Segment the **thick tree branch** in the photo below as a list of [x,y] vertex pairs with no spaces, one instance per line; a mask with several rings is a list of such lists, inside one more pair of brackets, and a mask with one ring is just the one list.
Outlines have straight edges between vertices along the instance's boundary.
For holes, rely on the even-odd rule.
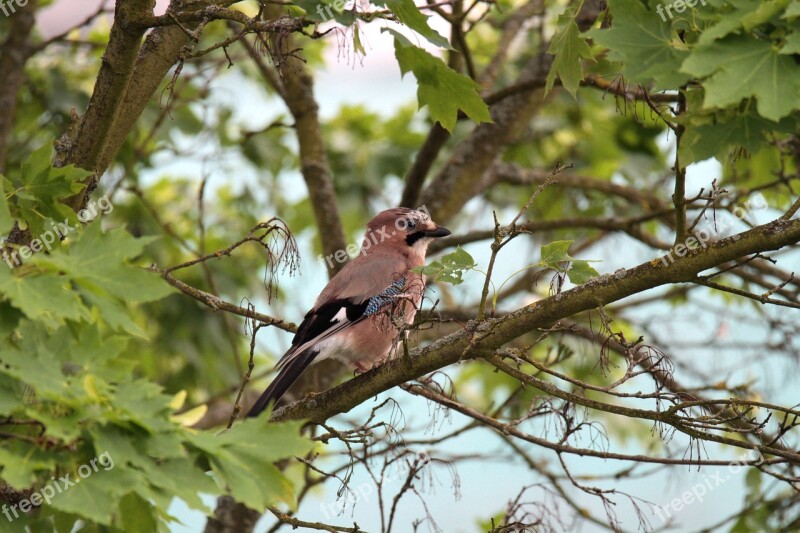
[[[104,169],[99,168],[100,157],[105,149],[111,132],[120,110],[132,75],[145,29],[133,27],[130,23],[137,18],[152,13],[155,6],[155,0],[131,0],[116,3],[114,22],[110,32],[109,42],[104,54],[93,93],[85,113],[57,143],[57,154],[55,164],[59,166],[70,164],[95,172],[89,187],[96,182]],[[85,201],[86,193],[78,195],[73,202],[73,208],[80,209]]]
[[[313,77],[303,61],[290,54],[278,65],[284,90],[281,95],[295,120],[295,129],[299,145],[301,171],[306,183],[322,245],[323,255],[328,256],[346,248],[347,244],[338,209],[337,199],[318,115],[318,105],[315,99]],[[295,47],[292,36],[286,36],[283,43],[273,42],[272,47],[277,50],[281,47],[292,51]],[[330,278],[344,265],[336,261],[326,262]],[[248,46],[248,51],[256,63],[264,59],[255,52],[252,46]],[[277,11],[276,6],[269,6],[264,12],[270,14]]]
[[[200,23],[188,22],[181,27],[175,24],[157,28],[150,32],[142,44],[141,39],[147,28],[136,24],[136,20],[152,16],[154,2],[150,0],[136,0],[136,2],[118,2],[109,42],[90,103],[84,116],[70,126],[69,130],[60,140],[57,147],[56,164],[61,165],[72,163],[95,172],[97,178],[104,173],[128,137],[136,122],[169,71],[181,58],[182,51],[191,44],[192,38],[188,33],[196,30]],[[199,9],[208,5],[229,5],[231,0],[198,1],[188,5]],[[169,11],[178,12],[182,5],[178,0],[171,0]],[[82,203],[87,198],[85,194],[75,200],[75,207],[80,207],[78,200]]]
[[[491,176],[489,170],[504,148],[519,138],[531,119],[546,102],[540,93],[531,90],[511,96],[490,107],[493,122],[478,125],[467,139],[457,145],[447,163],[423,192],[420,202],[426,206],[435,220],[446,221],[459,212],[468,201],[483,190],[489,184]],[[543,81],[549,68],[548,56],[540,53],[528,61],[521,71],[518,82]]]
[[573,289],[553,296],[517,310],[500,319],[490,319],[480,323],[471,323],[465,328],[425,347],[416,349],[407,357],[401,357],[360,376],[334,389],[277,410],[272,417],[276,420],[305,419],[321,422],[337,414],[346,412],[372,397],[395,386],[465,359],[487,356],[504,344],[530,331],[550,325],[556,321],[662,285],[693,281],[701,272],[737,258],[777,249],[800,241],[800,220],[777,220],[678,257],[669,265],[657,259],[627,270],[601,276]]
[[431,128],[421,148],[416,154],[414,162],[405,177],[405,184],[399,206],[414,208],[418,207],[419,196],[424,184],[426,178],[438,155],[450,137],[450,133],[437,122]]
[[[140,116],[169,71],[175,64],[182,49],[190,43],[190,37],[178,26],[155,29],[150,32],[142,45],[130,80],[121,105],[101,155],[96,165],[98,172],[105,172],[125,142]],[[188,26],[193,31],[197,26]]]
[[[13,126],[16,107],[16,99],[25,79],[24,68],[28,58],[33,51],[30,39],[35,22],[35,14],[38,4],[37,0],[30,0],[25,6],[17,7],[15,12],[10,17],[7,37],[0,47],[0,72],[4,78],[0,86],[0,173],[4,173],[9,137]],[[1,232],[8,228],[0,228]]]

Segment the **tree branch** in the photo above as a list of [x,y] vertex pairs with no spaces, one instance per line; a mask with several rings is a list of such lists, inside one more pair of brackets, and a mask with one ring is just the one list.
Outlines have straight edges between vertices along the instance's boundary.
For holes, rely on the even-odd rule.
[[[420,200],[429,210],[433,219],[444,222],[449,219],[462,209],[467,202],[486,187],[490,180],[489,170],[503,149],[519,138],[532,116],[536,114],[547,101],[538,94],[532,94],[527,91],[509,97],[490,107],[493,122],[477,125],[470,136],[456,146],[450,159],[424,191]],[[541,81],[543,83],[549,67],[549,58],[544,54],[538,54],[529,60],[521,70],[518,82]]]
[[[598,218],[588,217],[577,217],[554,220],[533,220],[517,225],[517,231],[521,233],[533,233],[546,231],[570,229],[581,229],[585,228],[623,232],[640,241],[654,248],[666,250],[670,248],[670,244],[641,230],[638,226],[644,222],[637,217],[629,219],[623,219],[615,217]],[[493,238],[493,230],[479,230],[434,241],[429,247],[429,253],[435,253],[450,248]]]
[[[125,142],[138,119],[169,71],[175,64],[179,57],[181,50],[190,43],[191,38],[178,26],[158,28],[150,32],[141,47],[126,91],[112,128],[108,133],[108,138],[103,151],[96,165],[98,172],[105,172]],[[189,26],[193,31],[197,26]]]
[[489,319],[480,323],[472,322],[465,328],[427,346],[413,350],[408,357],[400,357],[328,391],[277,410],[273,415],[273,420],[306,419],[321,422],[337,414],[346,412],[372,397],[397,385],[463,360],[487,356],[504,344],[530,331],[550,325],[556,321],[621,299],[653,288],[673,283],[691,282],[700,272],[737,258],[780,248],[800,241],[800,220],[777,220],[743,233],[721,240],[703,249],[693,251],[665,266],[661,260],[654,260],[630,269],[598,277],[580,286],[524,307],[499,319]]
[[413,208],[418,207],[417,203],[426,178],[438,155],[450,137],[450,133],[446,130],[437,122],[431,128],[423,144],[415,156],[414,162],[405,177],[405,184],[399,206]]
[[[24,6],[20,7],[11,15],[8,30],[8,36],[0,47],[0,71],[3,77],[3,81],[0,85],[0,173],[4,173],[9,137],[14,121],[17,96],[25,79],[24,68],[28,58],[33,51],[30,39],[35,22],[35,13],[38,6],[38,0],[31,0]],[[0,228],[0,231],[5,231],[9,228]]]
[[[307,186],[322,245],[323,255],[328,256],[346,248],[347,244],[339,213],[336,195],[318,115],[318,106],[314,94],[313,78],[303,61],[289,54],[279,65],[284,90],[281,95],[295,120],[295,129],[299,145],[300,168]],[[273,42],[272,47],[276,49],[283,47],[292,51],[294,39],[290,36],[284,36],[285,43]],[[335,261],[326,262],[330,278],[344,265]],[[246,48],[255,62],[263,61],[262,57],[256,53],[252,45]],[[276,6],[267,6],[265,13],[276,12]]]
[[137,18],[152,13],[155,6],[155,0],[132,0],[125,2],[117,2],[114,21],[92,96],[85,113],[57,143],[56,167],[71,164],[95,172],[94,177],[90,178],[87,191],[77,195],[71,203],[75,210],[82,208],[88,195],[104,169],[99,168],[100,157],[105,149],[111,132],[124,99],[134,68],[145,29],[133,27],[130,23]]
[[[601,192],[608,195],[617,196],[637,205],[650,209],[663,210],[668,205],[655,193],[587,176],[564,173],[559,176],[557,186],[570,187]],[[492,173],[494,182],[506,183],[516,185],[538,185],[546,181],[551,174],[547,171],[525,168],[515,164],[505,163],[498,163],[493,166]]]

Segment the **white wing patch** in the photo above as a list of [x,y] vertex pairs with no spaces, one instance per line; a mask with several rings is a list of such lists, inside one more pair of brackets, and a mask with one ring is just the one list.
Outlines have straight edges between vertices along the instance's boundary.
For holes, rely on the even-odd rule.
[[332,319],[332,322],[340,322],[347,319],[346,308],[347,307],[342,307]]

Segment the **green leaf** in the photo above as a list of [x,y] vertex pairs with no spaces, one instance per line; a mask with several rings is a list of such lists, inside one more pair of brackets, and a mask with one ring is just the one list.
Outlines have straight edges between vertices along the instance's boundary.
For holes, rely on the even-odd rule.
[[8,440],[0,450],[0,465],[2,469],[0,475],[6,483],[19,490],[30,488],[37,478],[37,472],[53,470],[55,464],[53,458],[48,456],[34,448],[23,447],[18,443]]
[[305,11],[304,15],[306,19],[316,22],[327,22],[333,20],[344,26],[351,26],[356,20],[351,10],[344,8],[344,3],[337,0],[293,0],[293,5],[289,8],[301,9]]
[[429,281],[437,281],[449,283],[455,286],[463,282],[463,276],[465,272],[473,269],[476,265],[475,261],[469,253],[459,247],[455,251],[442,257],[441,261],[434,261],[430,264],[423,267],[412,269],[429,277]]
[[183,458],[186,454],[181,436],[183,434],[171,431],[169,432],[160,432],[150,436],[142,445],[146,448],[146,452],[150,455],[159,457],[163,459]]
[[768,22],[779,14],[783,13],[786,7],[792,0],[771,0],[763,1],[755,3],[759,7],[747,15],[741,18],[742,26],[745,30],[750,31],[759,26]]
[[454,270],[456,269],[467,270],[474,268],[476,264],[472,256],[467,251],[460,247],[458,247],[455,251],[442,257],[442,263],[446,268]]
[[453,50],[448,40],[435,31],[428,25],[427,16],[423,15],[415,4],[413,0],[373,0],[371,3],[375,5],[385,7],[392,11],[400,22],[416,32],[437,47]]
[[749,467],[747,472],[745,476],[745,483],[748,489],[749,494],[754,497],[760,494],[761,490],[761,472],[757,468]]
[[585,282],[599,274],[595,269],[590,266],[591,261],[575,259],[568,254],[568,250],[570,246],[574,241],[568,240],[562,240],[550,243],[541,247],[541,260],[539,265],[556,270],[560,272],[566,272],[569,277],[571,282],[577,285]]
[[4,301],[0,296],[0,338],[6,337],[7,335],[16,330],[20,321],[24,316],[23,313],[13,306],[8,301]]
[[703,45],[709,44],[716,40],[720,39],[742,28],[742,20],[747,16],[758,8],[759,3],[748,0],[731,0],[727,3],[730,9],[726,11],[723,15],[719,16],[717,21],[713,23],[704,29],[698,39],[698,44]]
[[62,371],[63,362],[54,350],[51,342],[44,338],[40,328],[26,320],[19,331],[20,336],[19,347],[4,347],[3,354],[3,373],[16,378],[31,386],[38,394],[55,398],[59,398],[66,393],[69,383],[67,378]]
[[560,262],[569,261],[573,259],[568,253],[569,246],[575,241],[567,240],[562,240],[560,241],[555,241],[541,247],[541,264],[548,267],[558,269]]
[[[277,423],[267,423],[262,419],[248,419],[219,435],[214,436],[218,446],[238,451],[243,457],[255,461],[273,462],[296,455],[303,455],[311,451],[314,443],[299,435],[304,423],[300,421]],[[271,444],[267,447],[263,446],[264,441]]]
[[[33,408],[29,408],[25,410],[27,416],[40,422],[47,428],[48,437],[61,440],[65,442],[71,442],[80,437],[82,429],[81,426],[85,421],[85,411],[81,410],[76,410],[66,415],[53,414],[43,410],[37,411]],[[55,396],[48,396],[51,398],[59,399]]]
[[52,511],[54,530],[55,528],[55,533],[72,533],[76,523],[80,518],[70,513],[66,513],[55,511],[48,509],[48,512]]
[[567,273],[570,280],[573,284],[578,285],[582,284],[599,275],[599,274],[594,268],[590,266],[590,262],[585,260],[573,260],[570,268]]
[[786,39],[779,53],[785,55],[800,54],[800,27],[797,27]]
[[63,277],[50,275],[21,275],[6,268],[6,265],[0,265],[0,294],[6,297],[13,305],[24,313],[28,318],[42,322],[50,327],[56,327],[64,323],[64,319],[79,320],[88,318],[88,311],[77,296],[69,286],[69,280]]
[[757,110],[761,116],[777,122],[800,107],[800,102],[796,97],[800,90],[800,70],[792,58],[781,54],[772,43],[742,35],[729,37],[705,46],[698,46],[680,68],[691,75],[706,79],[703,83],[705,89],[704,108],[724,108],[751,97],[757,98]]
[[759,116],[752,108],[745,113],[733,112],[733,117],[729,118],[731,112],[714,113],[712,123],[697,125],[688,124],[680,144],[679,153],[682,164],[687,164],[715,157],[721,162],[725,162],[731,151],[740,148],[751,154],[758,152],[765,144],[770,133],[777,132],[791,133],[796,127],[796,121],[790,118],[784,119],[778,124]]
[[84,287],[80,292],[89,304],[95,307],[101,319],[113,329],[119,331],[124,331],[130,334],[143,339],[146,338],[145,332],[134,320],[128,306],[121,302],[108,297],[106,293],[89,288]]
[[159,431],[170,431],[176,426],[169,421],[168,417],[171,412],[169,408],[170,397],[162,393],[161,387],[146,380],[137,379],[125,381],[117,385],[113,398],[115,410],[109,414],[109,418],[113,416],[116,422],[127,424],[132,423],[150,432]]
[[[293,6],[304,10],[306,19],[317,22],[326,22],[329,18],[333,18],[334,14],[336,13],[333,8],[333,2],[328,2],[321,0],[293,0]],[[330,17],[326,14],[330,12]]]
[[554,59],[546,80],[545,93],[549,92],[553,86],[557,75],[565,88],[574,98],[583,76],[583,70],[581,58],[591,58],[591,51],[585,40],[581,37],[579,28],[575,22],[574,14],[570,13],[561,16],[564,28],[554,36],[548,49],[548,53],[553,55]]
[[428,25],[428,17],[422,14],[413,0],[372,0],[373,4],[387,8],[396,16],[399,21],[427,39],[432,45],[451,50],[453,49],[448,41]]
[[0,415],[5,416],[11,416],[17,410],[23,407],[24,384],[17,380],[5,375],[0,374]]
[[679,71],[680,65],[688,54],[688,49],[673,32],[670,23],[660,17],[657,13],[650,11],[638,0],[609,0],[609,8],[614,17],[611,29],[593,29],[587,33],[595,42],[608,48],[610,57],[623,63],[625,67],[625,76],[627,80],[646,84],[655,81],[658,89],[672,89],[682,86],[689,80],[689,76]]
[[91,432],[94,439],[94,446],[98,454],[106,454],[113,459],[114,468],[130,466],[142,474],[150,488],[140,487],[139,496],[147,497],[154,491],[181,498],[190,507],[207,513],[211,510],[199,497],[199,493],[215,494],[220,492],[211,477],[194,465],[196,459],[183,449],[177,458],[165,459],[160,450],[156,450],[158,459],[151,457],[147,446],[150,436],[142,431],[126,431],[118,427],[109,425],[105,427],[93,428]]
[[156,514],[154,509],[147,500],[132,492],[123,497],[119,504],[119,511],[122,531],[158,531]]
[[759,2],[754,2],[750,0],[727,0],[724,7],[716,10],[716,21],[703,30],[698,40],[698,45],[706,45],[734,33],[738,33],[743,29],[749,31],[767,22],[783,10],[789,0],[771,0]]
[[51,143],[45,143],[31,155],[22,165],[18,176],[7,176],[14,186],[12,198],[16,207],[16,217],[21,220],[21,225],[29,229],[35,239],[51,229],[45,224],[51,221],[77,223],[77,218],[73,210],[60,202],[83,189],[82,181],[91,176],[91,172],[71,166],[53,168],[51,162],[53,150]]
[[77,241],[66,250],[61,249],[47,256],[41,255],[35,257],[36,263],[52,270],[65,273],[78,285],[96,293],[108,293],[124,301],[137,303],[158,300],[174,291],[158,275],[127,264],[127,259],[138,256],[146,245],[155,239],[150,237],[135,238],[123,228],[116,228],[103,234],[99,224],[90,224],[84,230]]
[[113,511],[117,508],[117,502],[134,487],[140,486],[144,483],[140,475],[129,469],[118,467],[106,471],[102,468],[85,478],[81,478],[76,472],[70,473],[70,480],[75,483],[55,496],[50,504],[53,508],[80,516],[97,523],[107,525],[111,524]]
[[290,481],[273,465],[275,461],[289,457],[306,455],[313,447],[313,443],[299,435],[303,422],[275,423],[267,423],[263,420],[248,419],[229,430],[217,436],[201,433],[188,435],[192,444],[207,454],[213,469],[227,485],[236,500],[255,510],[262,510],[267,506],[282,502],[294,505],[294,488]]
[[190,507],[208,513],[214,511],[200,498],[200,494],[214,494],[219,493],[216,484],[211,476],[200,469],[187,460],[166,460],[161,462],[151,461],[150,466],[146,471],[148,480],[164,489],[169,494],[180,498]]
[[409,72],[413,73],[418,83],[417,95],[420,108],[427,106],[432,119],[438,122],[451,133],[456,124],[459,111],[463,111],[467,116],[476,122],[491,122],[488,107],[479,94],[480,86],[469,78],[449,68],[442,60],[415,46],[400,34],[389,29],[394,36],[395,54],[403,75]]
[[23,178],[31,180],[38,176],[48,173],[51,166],[51,162],[53,153],[53,149],[51,143],[43,143],[39,148],[32,152],[28,159],[23,162],[21,166]]

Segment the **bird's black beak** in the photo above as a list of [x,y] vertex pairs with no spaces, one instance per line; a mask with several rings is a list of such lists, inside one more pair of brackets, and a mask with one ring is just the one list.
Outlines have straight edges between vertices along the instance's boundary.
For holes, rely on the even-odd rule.
[[423,232],[426,237],[435,237],[433,238],[441,237],[449,236],[452,232],[448,229],[444,227],[440,226],[436,226],[436,228],[432,230],[427,230]]

